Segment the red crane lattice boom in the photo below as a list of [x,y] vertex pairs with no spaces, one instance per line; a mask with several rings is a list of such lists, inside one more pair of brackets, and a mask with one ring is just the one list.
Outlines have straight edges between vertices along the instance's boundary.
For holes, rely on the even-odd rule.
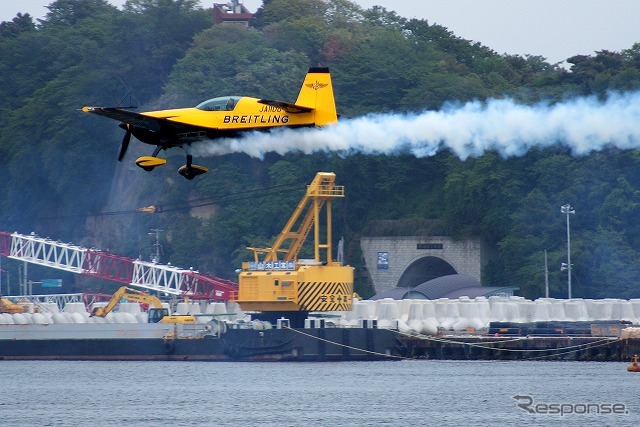
[[231,281],[200,273],[191,269],[182,269],[177,267],[142,261],[102,251],[54,241],[34,234],[24,235],[16,233],[0,232],[0,254],[11,258],[49,267],[100,278],[150,290],[197,299],[222,300],[236,299],[237,285]]

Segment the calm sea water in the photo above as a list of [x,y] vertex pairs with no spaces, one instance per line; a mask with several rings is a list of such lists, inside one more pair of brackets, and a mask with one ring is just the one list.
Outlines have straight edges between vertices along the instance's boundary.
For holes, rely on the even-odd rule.
[[[7,426],[255,426],[417,426],[428,425],[451,426],[530,426],[545,425],[580,426],[589,425],[640,426],[640,374],[627,373],[625,363],[567,362],[407,361],[390,362],[276,363],[176,362],[126,362],[0,361],[0,425]],[[529,408],[538,412],[546,410],[544,405],[563,404],[564,411],[585,412],[588,403],[591,414],[531,414],[516,405],[528,403],[528,398],[513,399],[515,395],[528,396],[534,401]],[[618,404],[627,414],[593,414],[597,404]]]

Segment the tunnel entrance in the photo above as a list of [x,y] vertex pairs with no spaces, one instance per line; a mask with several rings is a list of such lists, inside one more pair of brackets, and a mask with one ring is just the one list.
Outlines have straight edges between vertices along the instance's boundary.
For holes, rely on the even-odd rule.
[[449,263],[440,258],[431,256],[427,256],[419,259],[410,264],[403,272],[398,282],[397,286],[411,288],[415,287],[425,282],[439,277],[458,273]]

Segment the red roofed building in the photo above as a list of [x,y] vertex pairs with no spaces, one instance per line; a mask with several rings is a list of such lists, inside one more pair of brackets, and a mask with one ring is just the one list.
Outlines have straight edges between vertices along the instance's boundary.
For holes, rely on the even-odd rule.
[[243,4],[241,0],[232,0],[227,3],[217,4],[219,3],[214,3],[213,7],[214,13],[214,24],[229,23],[237,23],[248,27],[253,14],[249,12]]

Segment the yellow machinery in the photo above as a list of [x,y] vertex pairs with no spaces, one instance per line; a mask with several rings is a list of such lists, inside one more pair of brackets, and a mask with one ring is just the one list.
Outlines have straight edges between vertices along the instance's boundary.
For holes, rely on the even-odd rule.
[[24,306],[20,304],[15,303],[9,299],[5,298],[0,298],[0,313],[10,313],[12,314],[17,313],[21,313],[25,312]]
[[195,316],[189,315],[169,315],[169,310],[162,307],[162,302],[157,297],[138,290],[122,286],[114,293],[108,304],[104,307],[97,307],[92,310],[91,317],[95,316],[104,317],[115,308],[115,307],[123,298],[124,300],[144,303],[149,305],[149,323],[196,323]]
[[[344,186],[334,185],[335,173],[318,172],[308,189],[271,249],[247,248],[254,252],[254,261],[243,263],[239,279],[238,302],[243,310],[267,312],[297,312],[350,310],[353,291],[353,268],[332,260],[331,203],[333,199],[344,197]],[[298,259],[298,255],[312,227],[314,231],[314,259]],[[324,228],[324,243],[321,242],[322,229],[321,216],[322,207],[326,207],[326,222]]]

